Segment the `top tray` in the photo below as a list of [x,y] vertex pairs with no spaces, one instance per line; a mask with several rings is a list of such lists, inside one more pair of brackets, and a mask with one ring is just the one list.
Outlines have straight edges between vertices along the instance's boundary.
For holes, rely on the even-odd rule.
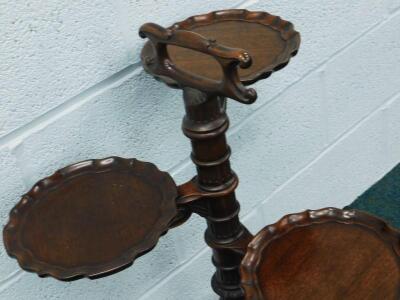
[[[224,10],[191,17],[168,28],[173,31],[182,30],[194,32],[211,41],[230,48],[237,48],[247,50],[253,62],[250,67],[238,70],[240,81],[246,85],[253,83],[258,80],[269,76],[272,72],[280,69],[288,63],[291,57],[297,53],[300,45],[300,35],[294,29],[291,23],[265,12],[252,12],[245,10]],[[167,50],[169,58],[176,67],[192,74],[213,80],[222,80],[224,76],[222,69],[213,56],[175,45],[168,45]],[[150,40],[145,45],[142,52],[142,59],[156,56],[154,46]],[[169,85],[175,87],[180,85],[170,77],[158,76]],[[147,71],[152,72],[147,67]]]

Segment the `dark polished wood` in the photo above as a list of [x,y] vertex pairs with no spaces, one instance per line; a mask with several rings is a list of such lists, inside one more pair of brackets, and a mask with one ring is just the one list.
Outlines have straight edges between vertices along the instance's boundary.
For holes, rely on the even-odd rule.
[[243,299],[243,291],[240,285],[240,275],[239,271],[240,263],[244,254],[233,247],[228,246],[238,244],[249,236],[248,232],[240,222],[238,217],[240,208],[239,203],[236,199],[234,191],[237,185],[237,177],[231,169],[229,160],[230,154],[230,149],[226,141],[225,131],[229,128],[229,120],[226,114],[226,99],[222,97],[212,96],[191,88],[184,88],[184,99],[186,111],[182,126],[184,134],[191,139],[192,147],[192,159],[197,168],[197,175],[195,179],[196,188],[186,187],[187,197],[182,198],[189,202],[191,195],[196,195],[198,189],[207,193],[216,193],[214,197],[210,196],[201,198],[198,206],[192,206],[193,211],[198,213],[206,218],[208,226],[205,236],[207,244],[213,248],[213,262],[217,270],[212,279],[213,290],[224,299]]
[[[233,10],[216,11],[205,15],[193,16],[181,22],[176,23],[171,27],[174,29],[192,31],[228,47],[243,49],[249,54],[252,60],[251,66],[238,70],[240,81],[247,85],[267,76],[276,69],[286,65],[292,56],[297,53],[300,45],[300,36],[298,32],[294,30],[293,24],[278,17],[265,12],[257,11],[250,11],[242,9],[231,9]],[[171,45],[168,49],[169,56],[174,64],[183,69],[202,76],[216,80],[221,80],[223,75],[220,69],[211,56],[206,56],[182,47]]]
[[224,300],[302,299],[307,300],[357,300],[400,300],[400,234],[378,218],[356,211],[347,211],[331,208],[288,215],[275,224],[266,227],[254,237],[239,220],[240,205],[235,195],[239,180],[230,165],[230,151],[225,134],[230,125],[226,110],[227,97],[248,104],[254,102],[257,96],[255,90],[244,87],[284,67],[297,52],[300,44],[300,35],[293,28],[292,24],[268,13],[243,10],[226,10],[193,17],[165,28],[149,22],[140,28],[140,36],[149,38],[143,49],[141,58],[146,71],[171,86],[182,88],[186,114],[182,123],[182,131],[191,140],[192,150],[191,158],[197,169],[197,176],[177,188],[169,174],[159,171],[153,164],[115,157],[98,160],[90,160],[71,165],[40,181],[26,194],[10,213],[10,219],[3,232],[5,246],[9,255],[16,257],[23,269],[36,272],[41,276],[50,275],[63,281],[84,277],[94,278],[112,274],[132,264],[135,259],[153,249],[161,236],[171,228],[181,225],[195,212],[207,220],[205,242],[213,249],[212,261],[217,269],[211,280],[214,291]]
[[10,213],[10,219],[4,230],[4,241],[8,254],[16,258],[23,269],[35,272],[42,276],[49,275],[62,280],[68,280],[83,277],[95,277],[108,274],[131,264],[136,258],[152,249],[156,244],[160,236],[168,230],[171,221],[177,214],[175,200],[177,196],[177,188],[171,177],[166,173],[159,171],[153,164],[141,162],[134,159],[122,159],[115,156],[100,160],[88,160],[63,168],[51,176],[40,181],[26,194]]
[[379,299],[392,300],[400,300],[400,233],[387,225],[384,221],[362,212],[353,210],[345,211],[332,208],[327,208],[316,211],[307,211],[286,216],[276,223],[265,228],[258,233],[249,245],[241,267],[242,283],[248,300],[290,300],[294,299],[315,300],[375,300]]
[[205,234],[205,240],[213,250],[213,262],[217,270],[212,279],[212,288],[224,300],[245,299],[240,280],[240,265],[248,243],[253,237],[239,220],[240,205],[236,199],[234,191],[238,183],[237,177],[231,169],[229,160],[231,152],[226,140],[225,133],[230,125],[226,112],[226,97],[248,104],[256,100],[257,94],[255,90],[244,86],[268,77],[272,72],[282,69],[297,52],[300,44],[300,36],[291,23],[264,12],[254,12],[238,9],[232,9],[195,16],[166,28],[153,23],[144,24],[139,31],[140,37],[149,38],[142,51],[141,57],[144,69],[156,78],[165,82],[170,86],[182,89],[186,112],[182,126],[184,134],[192,141],[192,159],[197,168],[197,176],[190,182],[179,188],[180,195],[177,202],[182,220],[193,211],[206,219],[208,227]]
[[140,35],[151,40],[144,46],[141,56],[144,68],[151,74],[171,86],[180,88],[191,87],[207,93],[231,98],[247,104],[255,102],[257,95],[254,89],[248,89],[243,86],[267,77],[274,71],[282,69],[297,52],[300,44],[300,35],[294,29],[292,24],[277,17],[264,12],[254,12],[238,9],[231,9],[192,17],[167,28],[151,23],[144,24],[140,30]]

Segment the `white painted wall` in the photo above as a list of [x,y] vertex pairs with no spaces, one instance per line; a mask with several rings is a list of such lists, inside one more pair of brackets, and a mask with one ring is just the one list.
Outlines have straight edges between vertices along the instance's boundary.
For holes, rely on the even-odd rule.
[[[193,1],[126,0],[104,1],[43,1],[37,0],[15,1],[0,0],[0,222],[6,224],[8,212],[34,182],[66,164],[81,160],[115,155],[151,161],[172,174],[179,184],[190,178],[194,171],[189,160],[189,144],[180,131],[183,108],[180,92],[166,87],[145,74],[139,64],[139,52],[144,42],[137,37],[137,30],[142,23],[150,21],[166,26],[191,15],[218,9],[238,7],[271,12],[293,22],[302,35],[301,51],[284,70],[255,85],[260,97],[254,105],[246,106],[229,101],[229,111],[232,124],[228,138],[233,150],[233,167],[242,179],[237,194],[242,204],[242,217],[253,233],[285,214],[309,208],[346,205],[400,161],[400,0],[346,0],[327,1],[309,0],[233,1],[213,0]],[[194,216],[191,221],[163,237],[155,250],[137,261],[134,266],[113,276],[94,281],[87,280],[65,283],[21,271],[14,260],[8,258],[0,244],[0,299],[121,299],[157,300],[215,299],[208,282],[213,272],[209,253],[203,241],[204,221]]]

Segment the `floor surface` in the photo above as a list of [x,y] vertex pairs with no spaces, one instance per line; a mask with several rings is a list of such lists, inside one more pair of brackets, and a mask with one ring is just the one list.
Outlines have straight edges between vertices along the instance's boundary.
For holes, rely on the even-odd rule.
[[380,180],[356,199],[353,203],[345,208],[352,208],[362,210],[368,212],[384,219],[393,226],[400,229],[400,164],[395,167]]

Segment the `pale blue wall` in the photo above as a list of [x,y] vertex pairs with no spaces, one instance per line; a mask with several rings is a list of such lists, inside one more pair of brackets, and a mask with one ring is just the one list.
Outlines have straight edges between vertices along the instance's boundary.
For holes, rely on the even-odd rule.
[[[51,174],[55,169],[76,161],[113,155],[138,158],[156,163],[161,169],[170,171],[178,183],[190,178],[194,172],[189,160],[189,143],[179,131],[183,110],[180,92],[166,87],[145,74],[139,63],[139,52],[144,42],[137,37],[137,29],[143,22],[152,21],[166,26],[191,15],[224,8],[243,7],[253,10],[266,10],[293,22],[302,35],[301,51],[284,70],[255,85],[260,97],[254,105],[246,106],[230,101],[228,111],[233,124],[228,137],[233,150],[232,164],[241,179],[237,194],[242,204],[242,216],[249,227],[254,232],[286,213],[325,206],[343,206],[349,203],[399,161],[400,145],[400,19],[400,0],[321,1],[317,0],[226,1],[220,0],[196,1],[119,0],[113,1],[0,1],[0,222],[5,225],[8,212],[24,192],[41,177]],[[157,300],[216,299],[208,285],[212,270],[210,255],[203,241],[204,221],[195,216],[191,221],[163,237],[155,250],[135,263],[133,267],[111,277],[94,281],[84,280],[64,284],[53,279],[40,279],[35,275],[21,271],[14,260],[8,258],[0,244],[0,299],[124,299]]]

